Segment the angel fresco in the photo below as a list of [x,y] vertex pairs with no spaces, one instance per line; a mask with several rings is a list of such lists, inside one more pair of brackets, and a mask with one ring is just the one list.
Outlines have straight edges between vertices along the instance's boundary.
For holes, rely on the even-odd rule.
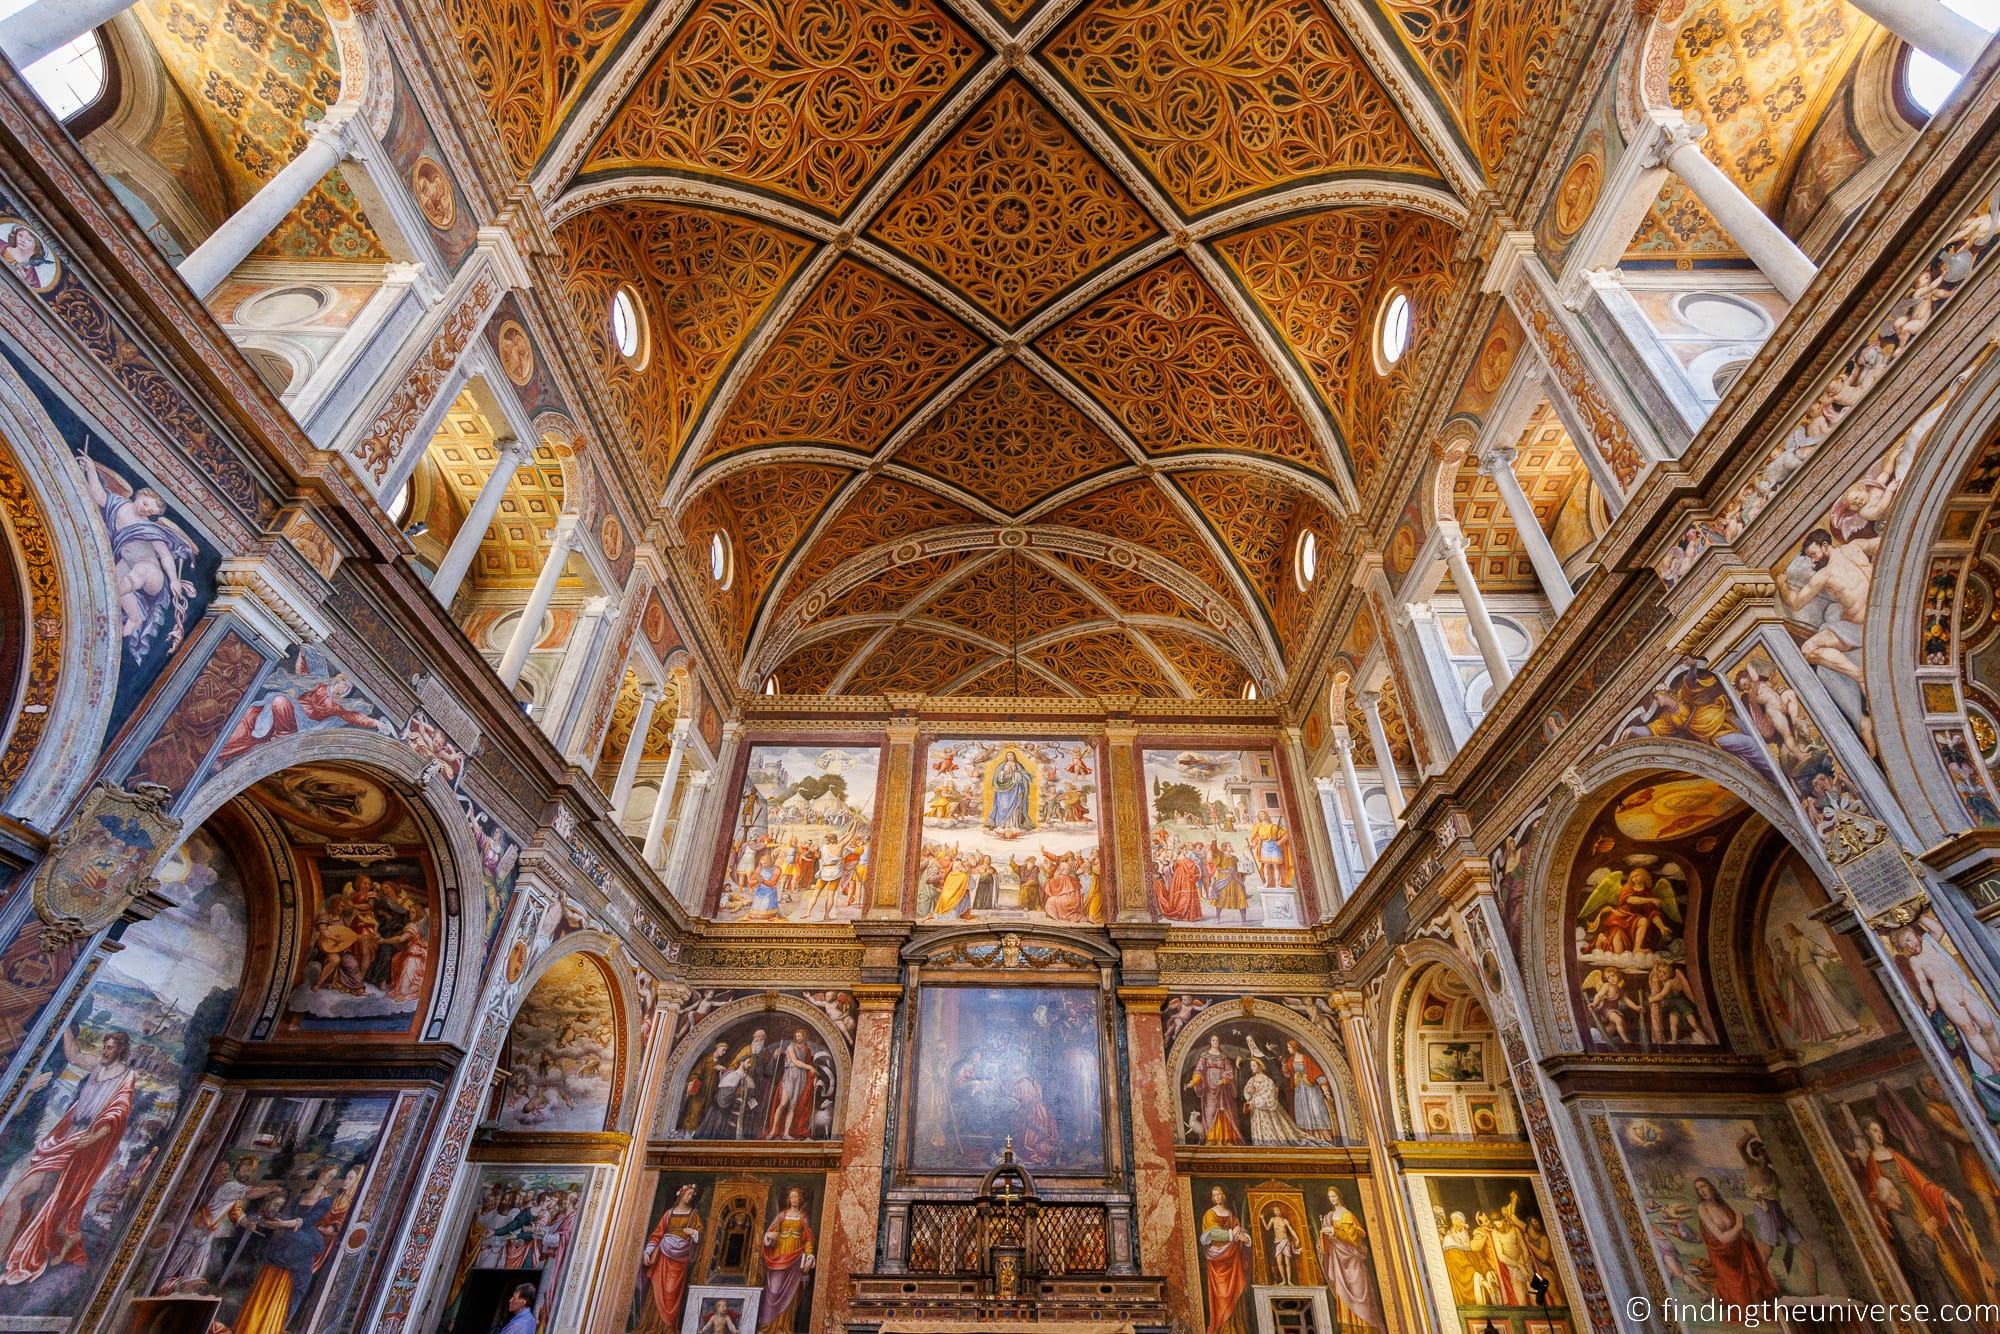
[[113,556],[115,590],[119,611],[118,632],[133,662],[142,662],[163,637],[168,650],[177,648],[186,634],[190,605],[197,591],[189,576],[198,553],[193,540],[168,516],[165,500],[151,487],[134,487],[124,477],[80,451],[75,460],[90,499],[96,507]]
[[1573,921],[1578,960],[1584,967],[1581,989],[1584,1006],[1602,1040],[1628,1045],[1673,1045],[1710,1043],[1713,1032],[1695,995],[1686,968],[1687,873],[1675,859],[1649,853],[1629,853],[1585,872],[1586,896]]

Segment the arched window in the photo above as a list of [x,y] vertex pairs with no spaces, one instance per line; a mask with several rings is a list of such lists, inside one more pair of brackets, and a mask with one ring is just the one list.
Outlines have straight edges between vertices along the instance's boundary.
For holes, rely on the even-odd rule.
[[78,37],[49,53],[22,72],[29,85],[59,120],[67,120],[95,104],[105,93],[108,80],[108,64],[104,46],[97,33],[93,30]]
[[620,355],[637,367],[643,367],[646,361],[647,328],[643,309],[633,289],[628,286],[621,286],[613,294],[610,306],[610,317],[613,342]]
[[1401,360],[1408,350],[1412,328],[1412,306],[1407,293],[1399,288],[1391,292],[1384,302],[1378,316],[1375,341],[1375,353],[1378,372],[1386,374]]
[[[1957,87],[1963,76],[1924,52],[1911,47],[1906,53],[1902,76],[1903,90],[1926,116],[1933,115]],[[2000,30],[2000,0],[1943,0],[1947,7],[1990,33]]]
[[774,672],[765,678],[762,689],[763,694],[769,696],[775,696],[783,693],[778,677]]
[[718,530],[711,534],[708,559],[710,576],[721,588],[728,589],[733,583],[734,570],[733,565],[734,558],[733,545],[726,534]]

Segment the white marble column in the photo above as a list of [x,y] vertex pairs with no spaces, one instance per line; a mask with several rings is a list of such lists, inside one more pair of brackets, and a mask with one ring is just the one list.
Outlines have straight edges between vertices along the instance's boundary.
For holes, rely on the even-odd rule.
[[697,833],[704,828],[715,775],[709,770],[690,775],[685,802],[677,814],[673,838],[667,853],[663,874],[670,891],[691,914],[702,911],[706,888],[688,869],[690,861],[696,857]]
[[1957,73],[1964,74],[1982,53],[1991,36],[1983,28],[1936,0],[1849,0],[1853,5],[1914,48],[1930,56]]
[[663,688],[658,682],[649,682],[641,688],[640,699],[631,734],[622,755],[609,799],[614,818],[622,824],[635,782],[656,708],[663,696]]
[[1329,918],[1338,911],[1341,902],[1358,888],[1364,874],[1363,868],[1355,863],[1358,852],[1358,844],[1351,849],[1345,831],[1346,821],[1343,814],[1341,783],[1335,779],[1323,776],[1313,779],[1319,797],[1323,824],[1332,847],[1340,891],[1339,899],[1330,904],[1323,915]]
[[35,0],[28,6],[0,22],[0,48],[19,70],[24,70],[45,56],[102,25],[134,5],[137,0]]
[[197,297],[207,298],[348,154],[352,123],[344,118],[322,121],[301,152],[182,261],[177,270]]
[[673,814],[673,804],[681,767],[683,763],[690,723],[684,719],[675,724],[668,758],[644,840],[642,855],[647,864],[663,869],[662,853],[666,826]]
[[1492,687],[1486,701],[1487,712],[1511,679],[1512,673],[1501,646],[1497,630],[1469,564],[1462,536],[1447,536],[1442,544],[1449,568],[1492,682]]
[[1496,444],[1488,448],[1479,458],[1478,465],[1481,472],[1492,479],[1501,496],[1553,611],[1559,617],[1573,599],[1573,593],[1560,561],[1515,473],[1517,450],[1513,445]]
[[533,443],[515,438],[498,441],[498,459],[428,585],[440,603],[448,610],[483,541],[494,516],[519,468],[524,465],[533,452]]
[[1357,702],[1361,708],[1379,776],[1384,786],[1392,817],[1399,819],[1405,809],[1406,801],[1381,710],[1381,696],[1379,691],[1370,690],[1357,693]]
[[1343,736],[1336,739],[1334,743],[1350,808],[1351,817],[1361,855],[1363,872],[1372,864],[1376,854],[1373,834],[1366,814],[1364,798],[1352,757],[1353,743],[1351,738]]
[[563,651],[556,677],[541,713],[541,726],[559,749],[566,749],[569,735],[574,729],[576,713],[585,706],[591,692],[586,686],[596,660],[607,614],[612,605],[610,597],[598,596],[587,601],[579,611]]
[[1707,127],[1687,120],[1658,118],[1660,141],[1649,156],[1653,165],[1664,166],[1688,186],[1728,235],[1788,301],[1797,302],[1817,274],[1813,263],[1772,218],[1765,214],[1702,150],[1699,142]]
[[578,520],[575,514],[567,513],[559,516],[552,530],[550,549],[513,635],[498,667],[499,678],[511,690],[516,686],[528,657],[541,633],[541,624],[578,535]]

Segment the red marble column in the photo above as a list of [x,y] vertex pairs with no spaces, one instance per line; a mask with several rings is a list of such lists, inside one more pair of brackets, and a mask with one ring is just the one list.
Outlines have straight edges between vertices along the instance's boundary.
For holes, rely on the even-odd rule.
[[833,1332],[842,1328],[849,1306],[851,1274],[874,1270],[879,1214],[887,1158],[886,1123],[890,1096],[890,1061],[899,984],[861,984],[854,989],[858,1010],[839,1171],[824,1216],[812,1329]]
[[1203,1319],[1195,1291],[1186,1282],[1193,1239],[1191,1221],[1181,1207],[1181,1191],[1176,1171],[1175,1130],[1179,1122],[1175,1092],[1167,1070],[1161,1011],[1168,993],[1160,986],[1123,986],[1117,991],[1125,1014],[1130,1068],[1133,1163],[1137,1208],[1137,1244],[1140,1270],[1167,1279],[1167,1306],[1176,1323],[1199,1329]]

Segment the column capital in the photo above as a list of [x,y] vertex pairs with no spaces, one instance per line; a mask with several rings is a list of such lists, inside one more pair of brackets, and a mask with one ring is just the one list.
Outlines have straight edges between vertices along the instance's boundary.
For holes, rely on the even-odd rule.
[[1673,157],[1684,148],[1698,145],[1708,132],[1706,125],[1677,111],[1655,109],[1648,112],[1640,134],[1650,142],[1642,153],[1641,164],[1649,169],[1671,167]]
[[550,537],[552,541],[566,543],[574,540],[580,524],[580,515],[573,511],[563,511],[550,527]]
[[1518,448],[1513,444],[1496,442],[1479,451],[1476,459],[1478,470],[1487,477],[1494,477],[1503,471],[1512,473],[1518,457]]
[[1378,689],[1368,689],[1355,692],[1355,699],[1365,715],[1370,714],[1379,714],[1381,706],[1382,692]]
[[656,705],[664,696],[664,687],[661,683],[654,681],[648,681],[641,685],[640,690],[641,703]]
[[1464,561],[1469,548],[1467,542],[1462,532],[1445,532],[1440,534],[1439,543],[1449,561]]
[[690,775],[688,780],[691,787],[698,789],[706,789],[714,782],[713,771],[701,770]]
[[525,462],[535,452],[536,444],[531,440],[516,436],[501,437],[496,443],[497,455],[496,468],[505,467],[511,458],[516,468]]
[[[1314,787],[1324,796],[1339,794],[1341,783],[1330,776],[1318,776],[1313,779]],[[1337,738],[1333,743],[1336,749],[1343,749],[1350,754],[1353,742],[1347,738]]]

